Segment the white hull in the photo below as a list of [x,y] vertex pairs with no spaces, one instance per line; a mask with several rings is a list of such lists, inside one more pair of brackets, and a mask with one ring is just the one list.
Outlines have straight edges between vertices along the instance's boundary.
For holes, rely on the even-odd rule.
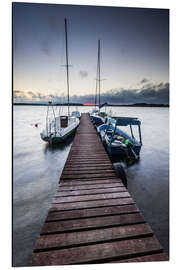
[[80,122],[78,118],[73,117],[69,117],[67,127],[61,127],[60,122],[60,117],[56,117],[54,122],[54,120],[53,120],[46,129],[43,130],[40,135],[42,140],[43,140],[50,143],[51,144],[56,143],[60,143],[66,140],[66,138],[74,132],[78,126]]

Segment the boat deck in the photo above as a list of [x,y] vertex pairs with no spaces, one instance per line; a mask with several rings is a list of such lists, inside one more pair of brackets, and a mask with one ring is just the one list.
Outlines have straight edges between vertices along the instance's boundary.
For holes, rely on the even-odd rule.
[[88,114],[82,114],[81,121],[76,133],[70,152],[60,179],[59,187],[55,196],[48,214],[34,249],[30,265],[32,266],[53,265],[105,263],[135,262],[154,261],[166,261],[168,258],[158,241],[150,227],[145,221],[134,201],[121,180],[117,177],[110,160],[90,120]]

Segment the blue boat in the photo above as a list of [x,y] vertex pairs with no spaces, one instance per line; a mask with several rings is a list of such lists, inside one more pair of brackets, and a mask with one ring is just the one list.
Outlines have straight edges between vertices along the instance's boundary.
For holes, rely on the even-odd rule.
[[[108,153],[112,156],[117,155],[121,158],[127,161],[132,160],[138,160],[140,155],[140,152],[142,144],[141,127],[141,122],[137,118],[127,117],[113,117],[115,118],[110,118],[106,124],[102,125],[98,128],[101,138],[106,148]],[[134,135],[132,126],[137,126],[138,128],[139,139],[137,140]],[[129,126],[131,135],[130,137],[126,132],[119,128],[121,126]]]
[[[97,131],[100,136],[103,143],[104,145],[105,141],[105,135],[108,134],[112,133],[114,129],[115,125],[115,120],[108,116],[106,117],[105,118],[104,123],[100,125],[97,127]],[[108,127],[108,131],[107,129]]]
[[92,123],[97,127],[105,123],[105,120],[106,114],[103,112],[96,111],[98,112],[94,112],[94,113],[90,115]]

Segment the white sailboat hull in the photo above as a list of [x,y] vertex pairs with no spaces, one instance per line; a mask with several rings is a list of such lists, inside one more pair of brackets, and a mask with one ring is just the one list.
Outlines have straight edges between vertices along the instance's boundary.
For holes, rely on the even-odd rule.
[[74,133],[80,122],[78,118],[72,117],[71,116],[68,120],[68,126],[66,127],[61,127],[60,124],[60,117],[56,117],[55,121],[52,121],[51,126],[48,128],[47,128],[40,133],[41,139],[46,142],[48,142],[51,144],[56,144],[64,142],[70,135]]

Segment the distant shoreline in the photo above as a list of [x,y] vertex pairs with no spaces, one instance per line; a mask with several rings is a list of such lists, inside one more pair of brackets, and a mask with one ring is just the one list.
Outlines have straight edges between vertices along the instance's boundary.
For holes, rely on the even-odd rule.
[[[169,104],[152,104],[140,103],[136,103],[134,104],[107,104],[106,107],[169,107]],[[13,103],[13,105],[20,106],[47,106],[50,104],[34,103]],[[93,107],[96,105],[94,104],[90,104],[86,105],[79,103],[72,103],[68,106],[78,106]],[[52,104],[50,105],[57,106],[65,106],[69,105],[67,103],[61,104],[57,103],[59,104],[54,103],[56,104]],[[96,106],[98,106],[97,104]]]

